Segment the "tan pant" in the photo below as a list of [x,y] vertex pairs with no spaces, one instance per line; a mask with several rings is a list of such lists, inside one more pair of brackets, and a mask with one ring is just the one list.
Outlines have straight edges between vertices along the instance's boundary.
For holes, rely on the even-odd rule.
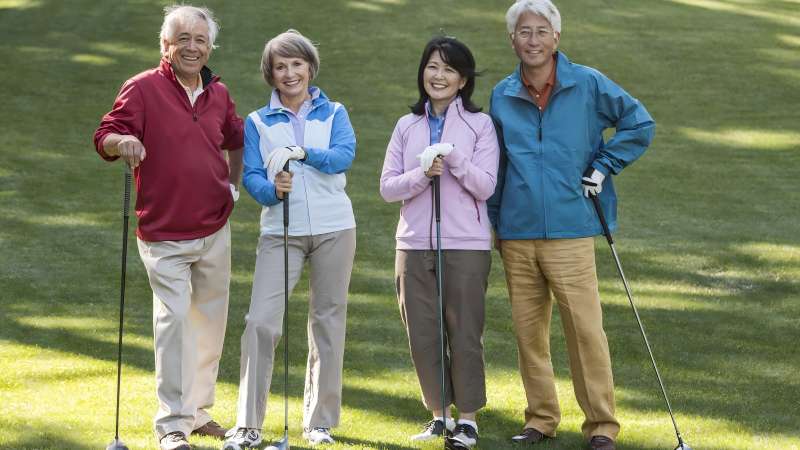
[[[484,329],[485,307],[485,295],[491,262],[490,251],[454,250],[444,250],[443,255],[443,300],[445,307],[445,345],[449,352],[445,354],[445,405],[454,404],[460,412],[472,413],[486,405],[486,397],[482,334]],[[402,321],[406,327],[412,359],[416,370],[422,393],[423,403],[429,411],[442,409],[441,390],[441,350],[435,262],[437,252],[420,250],[398,250],[396,254],[396,288]]]
[[549,436],[554,436],[561,417],[556,392],[549,345],[552,308],[551,290],[557,300],[567,343],[572,380],[576,398],[585,415],[582,430],[587,439],[598,434],[616,439],[620,426],[614,415],[614,394],[610,357],[607,340],[602,324],[602,314],[595,267],[593,238],[550,240],[505,240],[501,242],[502,256],[505,269],[519,354],[519,364],[528,404],[525,413],[527,427],[532,427]]
[[[310,292],[307,328],[309,347],[304,396],[303,427],[333,427],[339,424],[341,406],[342,376],[348,291],[356,242],[355,228],[316,236],[289,237],[288,245],[289,267],[289,289],[290,293],[299,279],[306,259],[310,264]],[[267,397],[273,372],[275,350],[282,335],[284,304],[284,263],[283,236],[265,235],[259,239],[250,308],[245,318],[246,324],[241,340],[241,359],[237,422],[236,427],[262,428],[267,406]],[[290,339],[299,337],[296,322],[289,325]]]
[[173,431],[180,431],[186,434],[208,422],[211,418],[207,411],[214,403],[215,386],[225,334],[229,296],[230,266],[230,227],[227,223],[222,229],[207,237],[193,240],[150,242],[138,240],[139,253],[147,272],[153,294],[153,319],[156,385],[159,407],[154,420],[155,433],[158,439]]

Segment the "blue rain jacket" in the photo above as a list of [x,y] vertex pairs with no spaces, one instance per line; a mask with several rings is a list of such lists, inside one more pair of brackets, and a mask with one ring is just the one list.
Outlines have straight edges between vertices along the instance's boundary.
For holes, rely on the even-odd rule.
[[[615,175],[642,155],[653,139],[656,124],[642,104],[597,70],[573,63],[563,53],[557,52],[556,82],[548,104],[542,112],[531,98],[520,77],[520,68],[496,85],[491,95],[490,114],[495,123],[501,150],[497,188],[487,203],[489,217],[498,239],[551,239],[588,237],[603,233],[591,200],[584,197],[581,184],[582,175],[590,165],[606,175],[600,198],[611,231],[616,229],[616,195],[610,175]],[[616,132],[608,142],[603,141],[603,130],[616,127]]]

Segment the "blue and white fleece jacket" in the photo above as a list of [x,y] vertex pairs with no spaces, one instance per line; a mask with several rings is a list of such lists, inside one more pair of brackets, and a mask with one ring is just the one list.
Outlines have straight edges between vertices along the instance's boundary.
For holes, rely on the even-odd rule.
[[[306,117],[303,136],[303,147],[307,154],[305,162],[290,161],[289,170],[293,173],[292,190],[289,196],[289,235],[294,236],[316,235],[354,228],[355,222],[351,202],[345,191],[346,181],[345,173],[351,166],[355,156],[356,138],[345,107],[338,103],[330,101],[320,89],[312,88],[313,96],[311,109]],[[282,108],[272,108],[268,105],[249,114],[245,122],[243,185],[250,195],[263,206],[260,223],[260,235],[283,235],[282,201],[277,198],[274,185],[267,177],[265,165],[269,155],[276,148],[297,144],[288,111]]]

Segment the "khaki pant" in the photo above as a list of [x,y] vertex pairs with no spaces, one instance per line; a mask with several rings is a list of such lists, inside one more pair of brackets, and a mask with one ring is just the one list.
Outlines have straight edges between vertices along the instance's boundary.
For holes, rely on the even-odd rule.
[[[443,255],[443,301],[445,309],[445,344],[450,353],[445,353],[445,405],[454,404],[460,412],[472,413],[486,405],[486,397],[482,334],[484,329],[485,307],[485,295],[491,262],[490,251],[456,250],[444,250]],[[436,273],[436,252],[425,250],[398,250],[396,254],[396,289],[402,319],[407,331],[411,354],[422,392],[423,404],[430,411],[441,409],[441,351]]]
[[[348,291],[356,242],[355,228],[316,236],[290,236],[288,241],[289,271],[289,288],[290,294],[301,275],[304,263],[308,259],[310,266],[310,292],[307,328],[309,347],[304,396],[303,427],[333,427],[339,424],[341,406],[342,376]],[[246,323],[241,342],[240,384],[236,427],[262,428],[267,406],[267,396],[271,383],[276,348],[282,335],[284,304],[284,263],[283,236],[265,235],[259,239],[250,308],[245,318]],[[296,338],[298,324],[289,324],[290,334]]]
[[532,427],[549,436],[555,436],[560,417],[549,347],[552,306],[551,290],[558,304],[568,349],[571,375],[576,398],[585,415],[582,430],[587,439],[598,434],[616,439],[620,426],[614,416],[614,401],[613,382],[608,344],[602,325],[602,315],[595,267],[593,238],[550,240],[505,240],[501,242],[502,256],[505,269],[519,354],[519,364],[528,404],[525,413],[527,427]]
[[138,239],[138,247],[141,259],[146,269],[153,293],[153,321],[155,356],[156,387],[159,407],[154,420],[155,433],[158,439],[173,431],[180,431],[187,435],[212,419],[207,411],[214,403],[215,386],[224,340],[228,308],[230,272],[230,227],[227,223],[222,229],[207,237],[193,240],[149,242]]

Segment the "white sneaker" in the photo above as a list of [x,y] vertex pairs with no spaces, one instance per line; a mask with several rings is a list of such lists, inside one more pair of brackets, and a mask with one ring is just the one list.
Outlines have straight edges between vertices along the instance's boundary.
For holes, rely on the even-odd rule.
[[184,433],[179,431],[175,431],[167,434],[161,438],[159,442],[159,446],[160,450],[191,450],[191,446],[190,446]]
[[223,446],[223,450],[239,450],[243,448],[256,447],[262,442],[262,436],[259,429],[245,428],[238,428],[233,435],[226,440]]
[[[410,441],[426,441],[442,437],[445,427],[442,421],[437,419],[433,419],[426,424],[421,432],[410,437]],[[446,434],[449,436],[456,426],[455,421],[451,418],[447,418],[446,423]]]
[[331,437],[329,428],[316,427],[309,429],[304,429],[303,436],[308,441],[310,445],[324,444],[331,444],[335,443],[334,439]]
[[477,430],[470,425],[463,423],[459,423],[455,429],[451,438],[449,438],[454,448],[461,449],[470,449],[476,445],[478,440],[478,435]]

